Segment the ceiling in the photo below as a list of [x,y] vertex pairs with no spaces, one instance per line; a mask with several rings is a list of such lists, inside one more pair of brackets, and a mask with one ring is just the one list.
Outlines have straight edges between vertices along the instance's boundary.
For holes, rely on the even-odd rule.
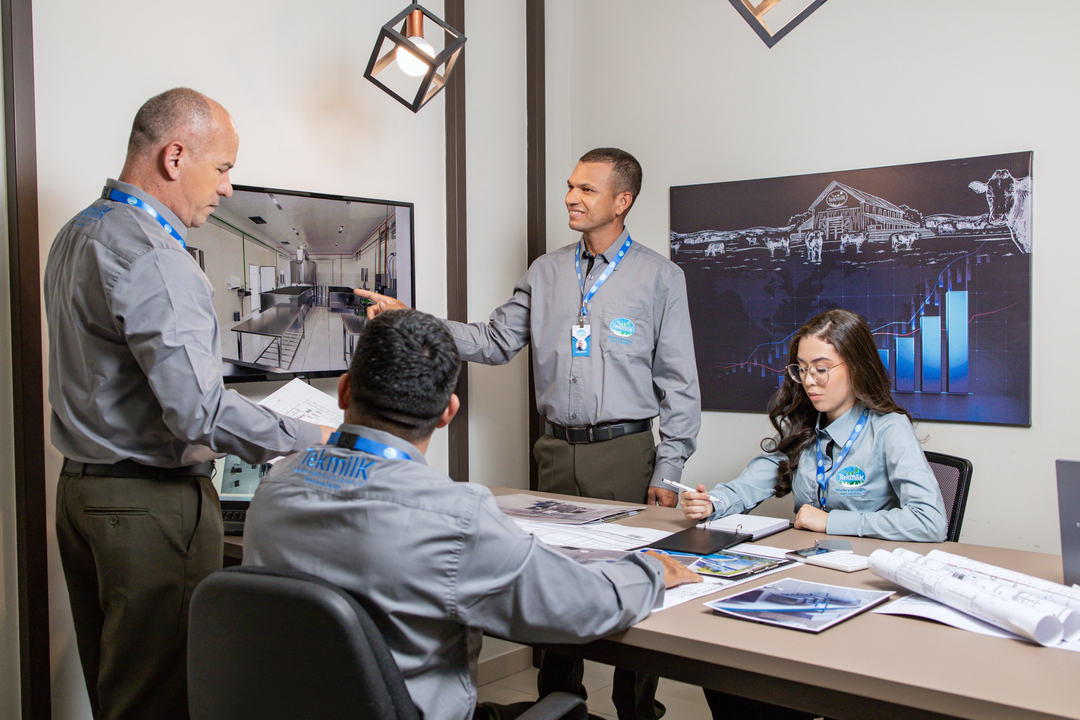
[[[291,194],[281,191],[268,192],[234,188],[233,196],[223,199],[213,215],[244,233],[259,240],[285,254],[295,256],[297,247],[303,246],[307,255],[352,255],[394,210],[396,206],[378,202],[323,196],[319,197]],[[251,217],[261,217],[267,223],[258,225]]]

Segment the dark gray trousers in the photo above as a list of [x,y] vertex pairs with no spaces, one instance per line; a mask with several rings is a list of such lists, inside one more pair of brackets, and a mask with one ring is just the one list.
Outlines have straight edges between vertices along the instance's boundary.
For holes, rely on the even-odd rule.
[[56,523],[57,540],[68,590],[80,658],[94,716],[97,720],[160,719],[188,719],[186,660],[188,611],[191,594],[201,580],[222,566],[223,529],[218,496],[208,477],[138,478],[111,478],[62,473],[58,485]]
[[[636,503],[645,503],[655,461],[655,448],[652,432],[644,432],[600,443],[572,444],[543,435],[534,446],[534,456],[539,466],[538,491]],[[621,720],[655,720],[662,711],[656,706],[655,697],[658,677],[616,667],[613,680],[612,699]],[[584,695],[581,679],[583,675],[583,660],[575,657],[545,651],[538,677],[538,689],[541,697],[553,691],[565,691]]]

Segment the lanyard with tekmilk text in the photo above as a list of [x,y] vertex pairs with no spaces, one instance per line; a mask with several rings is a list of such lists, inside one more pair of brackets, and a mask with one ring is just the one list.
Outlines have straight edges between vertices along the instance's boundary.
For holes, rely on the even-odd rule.
[[387,459],[402,459],[412,461],[411,457],[403,451],[373,440],[348,433],[337,431],[329,436],[328,444],[356,450]]
[[175,239],[186,249],[186,244],[184,240],[177,230],[173,227],[151,206],[142,200],[136,197],[116,189],[111,189],[109,193],[108,198],[113,201],[126,203],[138,207],[146,212],[152,217]]
[[866,408],[861,415],[844,446],[841,454],[834,466],[833,472],[826,479],[824,467],[824,455],[820,443],[820,438],[817,439],[817,481],[820,491],[819,496],[821,508],[825,509],[828,486],[829,480],[836,475],[857,439],[866,425],[870,409]]
[[577,323],[572,326],[571,339],[572,357],[586,357],[590,356],[591,334],[591,324],[587,324],[588,304],[611,275],[619,266],[633,242],[629,235],[605,270],[586,293],[580,265],[581,256],[583,251],[583,239],[579,244],[575,257],[575,266],[580,289],[582,293],[582,305]]

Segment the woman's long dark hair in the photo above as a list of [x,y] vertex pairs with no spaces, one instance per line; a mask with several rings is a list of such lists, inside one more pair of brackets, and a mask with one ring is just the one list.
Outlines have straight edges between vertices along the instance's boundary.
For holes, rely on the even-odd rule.
[[[832,345],[846,365],[856,399],[863,406],[881,414],[900,413],[911,419],[910,414],[894,402],[891,394],[889,377],[879,355],[869,326],[860,315],[843,309],[833,309],[815,316],[794,335],[790,343],[789,364],[797,364],[800,341],[806,337],[813,337]],[[814,440],[818,414],[801,383],[797,383],[785,372],[782,384],[770,399],[768,409],[769,419],[779,436],[762,440],[761,448],[767,452],[780,452],[788,457],[779,464],[774,494],[778,498],[790,492],[801,454]]]

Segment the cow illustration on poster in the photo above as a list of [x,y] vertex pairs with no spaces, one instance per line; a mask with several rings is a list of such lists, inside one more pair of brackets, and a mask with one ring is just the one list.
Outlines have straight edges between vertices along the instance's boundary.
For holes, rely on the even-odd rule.
[[919,419],[1030,426],[1030,359],[1032,152],[799,176],[671,187],[671,259],[683,268],[687,282],[704,409],[763,412],[788,360],[789,339],[812,315],[840,306],[863,315],[871,325],[897,401]]

